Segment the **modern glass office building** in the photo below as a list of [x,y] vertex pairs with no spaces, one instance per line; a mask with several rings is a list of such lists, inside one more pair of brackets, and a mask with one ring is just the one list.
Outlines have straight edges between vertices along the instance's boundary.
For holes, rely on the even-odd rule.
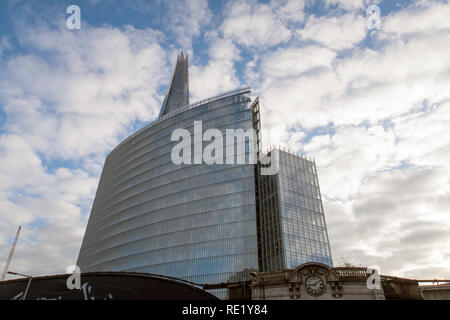
[[[260,165],[248,162],[236,164],[176,164],[172,161],[171,153],[178,141],[172,141],[172,133],[177,129],[185,129],[194,137],[191,142],[192,160],[199,155],[196,150],[205,148],[208,143],[195,138],[195,122],[201,121],[203,132],[217,128],[225,137],[228,129],[254,130],[256,134],[255,152],[259,155],[260,135],[259,100],[250,101],[248,87],[230,92],[189,105],[188,59],[181,54],[178,58],[174,73],[158,119],[127,138],[107,156],[102,173],[77,262],[82,272],[99,271],[134,271],[173,276],[198,283],[216,283],[243,280],[250,270],[262,270],[278,268],[288,268],[305,261],[319,261],[332,265],[319,188],[314,163],[282,153],[279,174],[272,176],[260,176]],[[224,163],[228,163],[227,145],[233,143],[236,158],[241,151],[248,161],[251,149],[247,140],[242,150],[239,144],[224,139],[223,154]],[[271,196],[277,198],[269,207],[266,200]]]
[[259,182],[260,194],[260,212],[258,216],[259,246],[259,268],[264,271],[292,269],[306,262],[318,262],[332,266],[332,259],[320,191],[315,162],[290,152],[274,149],[268,153],[277,153],[278,165],[278,173],[272,175],[260,176]]
[[202,121],[203,130],[214,128],[221,130],[225,136],[225,129],[236,128],[248,129],[253,127],[253,115],[247,89],[230,92],[192,105],[171,105],[172,110],[168,113],[164,104],[159,119],[132,135],[113,150],[106,159],[77,263],[83,272],[96,271],[135,271],[174,276],[198,283],[215,283],[226,282],[244,269],[258,270],[256,218],[255,173],[253,164],[190,164],[175,165],[171,159],[171,150],[177,142],[171,141],[171,135],[174,129],[185,128],[193,135],[194,121]]

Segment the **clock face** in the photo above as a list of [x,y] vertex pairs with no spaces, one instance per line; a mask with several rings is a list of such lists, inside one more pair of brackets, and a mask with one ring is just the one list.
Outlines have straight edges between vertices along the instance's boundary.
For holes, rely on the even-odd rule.
[[310,275],[312,276],[307,277],[305,283],[306,291],[311,295],[316,296],[320,296],[325,290],[325,284],[322,278],[318,276],[314,275]]

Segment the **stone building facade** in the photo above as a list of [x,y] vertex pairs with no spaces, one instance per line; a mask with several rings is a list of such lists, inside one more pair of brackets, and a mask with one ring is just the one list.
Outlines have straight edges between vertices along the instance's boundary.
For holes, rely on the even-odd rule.
[[317,263],[306,263],[292,270],[258,273],[251,281],[252,300],[320,300],[341,299],[352,300],[350,299],[369,300],[384,300],[384,295],[383,288],[377,289],[368,289],[367,282],[368,275],[365,268],[331,268],[325,264]]
[[365,267],[336,267],[332,268],[324,264],[311,262],[303,264],[294,269],[268,272],[251,273],[252,279],[245,283],[228,285],[230,299],[238,300],[242,299],[261,300],[364,300],[421,299],[417,281],[408,279],[379,275],[379,287],[368,285],[368,280],[371,275]]

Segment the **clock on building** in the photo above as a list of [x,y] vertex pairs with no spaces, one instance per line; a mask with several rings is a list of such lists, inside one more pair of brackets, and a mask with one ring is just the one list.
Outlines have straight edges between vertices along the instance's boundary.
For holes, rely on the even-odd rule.
[[307,293],[313,296],[319,296],[323,294],[325,290],[325,284],[322,278],[316,275],[311,275],[306,278],[305,282],[305,286]]

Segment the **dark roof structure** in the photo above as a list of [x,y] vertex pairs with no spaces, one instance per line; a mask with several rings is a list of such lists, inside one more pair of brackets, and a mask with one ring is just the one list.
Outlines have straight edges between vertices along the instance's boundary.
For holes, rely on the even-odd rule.
[[36,277],[32,278],[27,291],[28,279],[17,279],[0,282],[0,300],[22,300],[26,291],[26,300],[219,300],[215,296],[199,288],[184,280],[166,276],[142,273],[128,272],[94,272],[90,273],[82,273],[80,280],[80,289],[69,289],[67,285],[68,279],[72,275],[68,274]]

